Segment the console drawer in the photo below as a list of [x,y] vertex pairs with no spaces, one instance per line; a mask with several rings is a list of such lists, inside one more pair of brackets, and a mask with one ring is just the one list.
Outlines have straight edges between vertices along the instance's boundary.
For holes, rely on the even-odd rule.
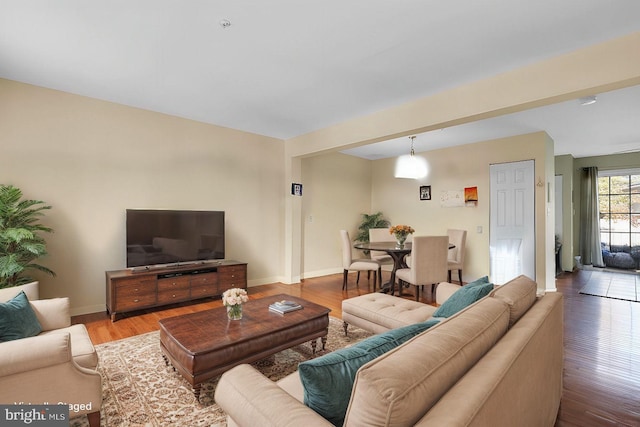
[[188,290],[190,285],[190,280],[189,276],[180,276],[172,277],[168,278],[158,279],[158,292],[169,292],[183,290],[185,289]]
[[224,266],[218,268],[218,291],[221,293],[226,290],[232,288],[247,288],[246,277],[246,265],[235,265],[233,266]]
[[191,277],[191,285],[192,289],[198,286],[212,286],[217,289],[218,277],[218,273],[206,273],[204,274],[198,274]]
[[190,299],[190,291],[188,287],[187,288],[175,289],[171,289],[160,291],[158,293],[158,304],[166,304],[176,302],[184,301]]
[[123,280],[116,283],[115,296],[116,294],[114,311],[125,311],[150,306],[156,304],[156,281],[154,280],[135,281],[131,280]]
[[212,297],[218,295],[218,288],[217,284],[212,284],[208,285],[191,286],[191,298],[195,299],[198,298]]

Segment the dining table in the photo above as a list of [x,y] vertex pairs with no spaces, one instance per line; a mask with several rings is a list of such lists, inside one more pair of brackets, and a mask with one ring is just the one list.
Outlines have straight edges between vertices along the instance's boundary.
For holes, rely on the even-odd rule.
[[[394,296],[396,271],[402,268],[409,268],[405,261],[406,255],[410,254],[412,249],[412,242],[405,242],[403,245],[393,241],[380,241],[378,242],[357,242],[354,244],[354,248],[367,251],[382,251],[388,254],[392,259],[394,263],[392,268],[390,281],[381,286],[380,292],[389,293]],[[402,291],[399,284],[398,295],[402,296]],[[451,249],[455,248],[455,245],[450,243],[448,248]]]

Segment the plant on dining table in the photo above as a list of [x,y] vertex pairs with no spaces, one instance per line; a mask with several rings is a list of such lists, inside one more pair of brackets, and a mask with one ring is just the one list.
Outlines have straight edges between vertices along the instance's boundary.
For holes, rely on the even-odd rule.
[[396,240],[400,245],[404,244],[409,234],[416,232],[411,226],[405,225],[395,225],[389,228],[389,232],[395,236]]

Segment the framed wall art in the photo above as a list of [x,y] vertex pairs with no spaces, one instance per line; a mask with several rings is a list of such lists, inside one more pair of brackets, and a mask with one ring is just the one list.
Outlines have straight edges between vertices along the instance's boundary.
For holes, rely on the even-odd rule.
[[431,200],[431,187],[430,185],[428,186],[420,186],[420,200]]
[[303,185],[299,183],[292,183],[291,188],[291,194],[295,196],[302,196]]

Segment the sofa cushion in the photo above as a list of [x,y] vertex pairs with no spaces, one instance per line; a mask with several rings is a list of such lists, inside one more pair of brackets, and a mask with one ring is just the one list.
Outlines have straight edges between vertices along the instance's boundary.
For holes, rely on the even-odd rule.
[[30,300],[30,304],[36,315],[41,325],[43,331],[47,331],[56,329],[69,327],[71,324],[69,301],[69,297],[63,297],[59,298],[55,298],[39,300]]
[[359,370],[356,377],[350,403],[345,418],[345,425],[413,425],[470,369],[484,356],[507,331],[509,316],[508,305],[499,299],[485,298],[454,316],[441,322],[427,332],[417,336],[401,346],[380,356]]
[[342,425],[351,394],[353,383],[356,373],[361,366],[419,334],[439,322],[436,318],[427,321],[392,330],[373,336],[354,345],[299,364],[298,370],[304,390],[304,403],[335,425]]
[[471,286],[467,285],[463,286],[444,302],[433,314],[434,317],[442,317],[446,318],[451,316],[487,295],[493,290],[493,284],[488,282],[480,282],[478,283],[472,282]]
[[30,304],[24,291],[22,291],[12,299],[4,303],[0,303],[0,342],[9,341],[34,336],[41,332],[42,328]]
[[523,274],[494,289],[490,294],[491,296],[502,300],[508,304],[510,308],[510,314],[509,327],[513,326],[518,319],[533,305],[537,297],[537,283]]

